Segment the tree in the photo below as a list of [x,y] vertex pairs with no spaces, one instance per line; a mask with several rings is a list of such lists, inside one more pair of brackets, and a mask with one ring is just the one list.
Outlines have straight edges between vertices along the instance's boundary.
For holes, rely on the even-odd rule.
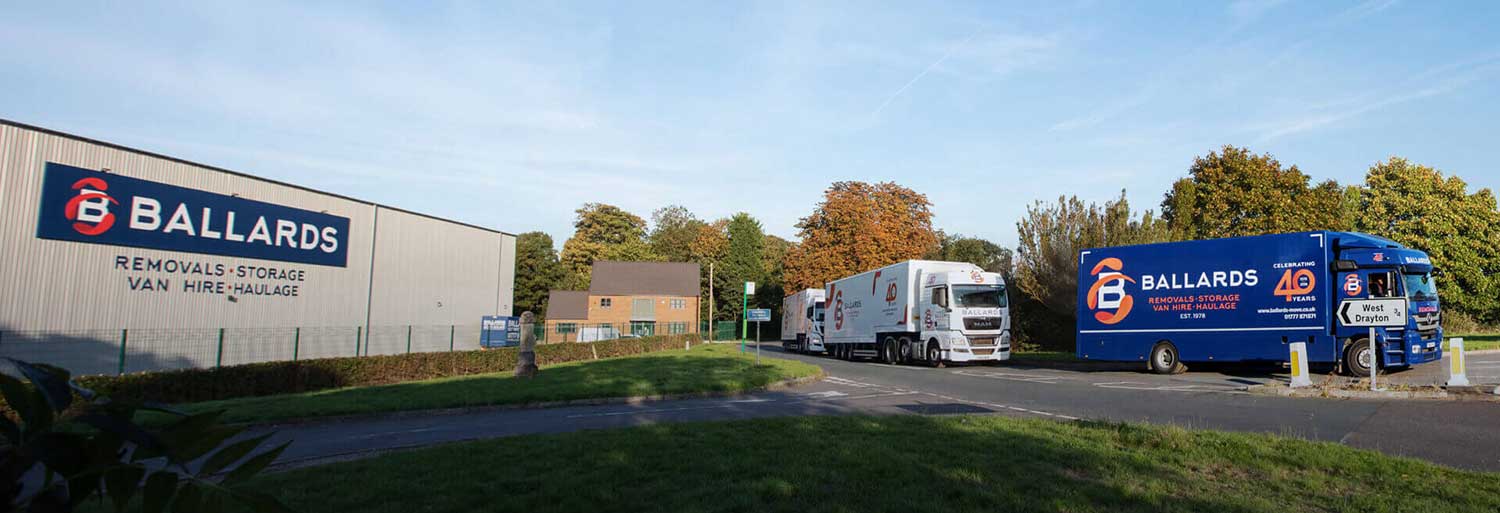
[[1009,280],[1012,274],[1013,253],[1010,249],[1002,247],[988,240],[960,235],[944,236],[935,258],[945,261],[966,262],[974,264],[989,272],[1001,273]]
[[1255,155],[1249,149],[1225,146],[1220,153],[1210,152],[1207,156],[1196,158],[1187,177],[1177,181],[1166,195],[1162,205],[1162,215],[1178,239],[1202,239],[1326,229],[1341,230],[1350,226],[1345,209],[1344,190],[1332,180],[1309,186],[1310,178],[1294,166],[1285,168],[1269,154]]
[[[723,301],[717,297],[719,289],[715,282],[713,290],[714,294],[710,294],[710,275],[717,282],[717,267],[721,267],[728,252],[729,243],[727,219],[720,219],[710,223],[706,223],[698,227],[696,236],[690,244],[689,254],[691,259],[700,265],[701,276],[700,297],[709,298],[700,304],[700,318],[712,321],[726,319],[723,315]],[[713,314],[711,317],[709,305],[713,305]]]
[[1382,236],[1426,252],[1444,275],[1438,279],[1439,292],[1446,309],[1456,311],[1485,323],[1500,323],[1500,256],[1500,216],[1494,194],[1486,188],[1470,194],[1464,181],[1456,177],[1446,177],[1436,169],[1394,157],[1370,167],[1363,187],[1358,190],[1355,226],[1360,231]]
[[612,205],[588,202],[576,211],[575,234],[564,243],[560,258],[565,275],[562,285],[570,289],[582,290],[589,286],[590,272],[593,262],[598,260],[621,261],[645,261],[660,260],[651,251],[645,239],[646,223],[642,218]]
[[1119,198],[1101,205],[1083,202],[1076,197],[1060,197],[1056,204],[1048,205],[1039,201],[1028,207],[1026,217],[1017,223],[1020,241],[1015,263],[1015,287],[1027,297],[1039,303],[1046,313],[1046,321],[1032,327],[1032,337],[1052,346],[1070,348],[1073,340],[1077,302],[1078,253],[1085,248],[1172,241],[1172,234],[1165,224],[1147,210],[1136,220],[1122,191]]
[[938,232],[932,227],[930,203],[925,195],[890,182],[873,184],[849,181],[833,183],[825,193],[824,201],[797,224],[801,243],[789,250],[784,265],[784,281],[789,289],[822,288],[826,282],[904,260],[921,258],[939,245]]
[[551,237],[545,233],[537,231],[523,233],[517,236],[516,243],[514,307],[516,315],[529,310],[538,316],[538,321],[544,320],[549,292],[560,285],[563,277],[563,271]]
[[[744,283],[748,281],[756,282],[760,286],[765,280],[764,255],[765,237],[760,223],[748,214],[743,212],[733,215],[727,224],[728,241],[727,252],[724,256],[722,266],[716,274],[717,295],[724,301],[720,306],[726,319],[739,319],[742,311],[741,301],[744,297]],[[765,292],[757,289],[757,298]]]
[[698,237],[700,229],[708,224],[700,220],[684,207],[673,205],[654,211],[652,215],[652,229],[647,238],[652,253],[667,261],[676,262],[692,262],[692,243]]

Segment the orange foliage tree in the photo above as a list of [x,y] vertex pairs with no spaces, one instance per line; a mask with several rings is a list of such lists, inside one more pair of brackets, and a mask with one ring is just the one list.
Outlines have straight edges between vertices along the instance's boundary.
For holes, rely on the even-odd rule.
[[784,261],[784,280],[788,291],[823,287],[826,282],[905,260],[921,258],[934,252],[940,243],[939,233],[932,226],[931,204],[926,196],[891,182],[873,184],[849,181],[833,183],[825,193],[825,198],[810,215],[801,219],[797,226],[801,243],[789,248]]

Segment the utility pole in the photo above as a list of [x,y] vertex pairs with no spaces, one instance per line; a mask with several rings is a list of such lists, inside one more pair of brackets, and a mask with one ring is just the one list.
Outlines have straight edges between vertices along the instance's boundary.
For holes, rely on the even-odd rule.
[[710,261],[710,275],[709,286],[708,303],[709,335],[710,341],[714,341],[716,331],[715,327],[714,306],[715,302],[714,289],[714,263]]
[[742,307],[741,314],[742,318],[741,343],[741,352],[744,352],[744,340],[748,335],[748,297],[754,293],[755,287],[755,282],[746,281],[744,287],[744,293],[742,296]]

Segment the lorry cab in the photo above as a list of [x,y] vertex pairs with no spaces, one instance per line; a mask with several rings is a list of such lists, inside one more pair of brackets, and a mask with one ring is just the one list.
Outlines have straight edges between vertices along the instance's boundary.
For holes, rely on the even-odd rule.
[[[930,361],[945,360],[959,362],[978,360],[1008,360],[1010,349],[1010,336],[1008,291],[1003,278],[997,273],[974,271],[951,271],[927,274],[923,277],[918,304],[919,318],[914,320],[920,327],[921,339],[928,342],[924,359]],[[935,347],[939,354],[931,354]]]
[[[1404,328],[1376,328],[1376,339],[1382,367],[1403,367],[1441,359],[1441,308],[1436,285],[1435,270],[1428,255],[1420,251],[1402,247],[1393,242],[1369,236],[1355,238],[1347,236],[1341,239],[1334,264],[1337,288],[1335,294],[1340,300],[1391,297],[1407,297],[1409,310]],[[1335,336],[1346,344],[1342,355],[1347,372],[1356,375],[1367,375],[1370,363],[1368,329],[1337,326]]]
[[806,308],[805,314],[811,323],[811,329],[805,334],[805,346],[802,351],[809,352],[826,352],[822,335],[825,312],[825,301],[819,300],[812,305]]

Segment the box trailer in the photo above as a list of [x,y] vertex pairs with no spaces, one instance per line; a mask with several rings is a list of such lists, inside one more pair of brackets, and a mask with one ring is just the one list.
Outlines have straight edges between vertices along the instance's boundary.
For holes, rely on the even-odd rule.
[[1010,319],[1006,285],[1000,274],[987,272],[975,265],[967,263],[911,260],[841,279],[827,285],[828,319],[824,324],[823,341],[831,354],[842,359],[873,358],[886,363],[922,362],[935,366],[947,362],[994,362],[1010,359]]
[[1405,327],[1377,329],[1378,365],[1395,368],[1441,359],[1440,307],[1431,259],[1424,253],[1383,238],[1357,233],[1322,231],[1091,249],[1080,251],[1076,354],[1080,359],[1146,362],[1150,371],[1173,374],[1185,370],[1183,362],[1234,361],[1289,361],[1289,343],[1306,342],[1309,362],[1333,362],[1352,375],[1368,375],[1372,359],[1367,328],[1343,326],[1336,318],[1338,305],[1344,300],[1389,297],[1407,297],[1409,305]]
[[782,306],[781,339],[786,350],[797,352],[823,352],[825,349],[821,341],[821,325],[824,315],[824,307],[825,289],[807,289],[785,297]]

